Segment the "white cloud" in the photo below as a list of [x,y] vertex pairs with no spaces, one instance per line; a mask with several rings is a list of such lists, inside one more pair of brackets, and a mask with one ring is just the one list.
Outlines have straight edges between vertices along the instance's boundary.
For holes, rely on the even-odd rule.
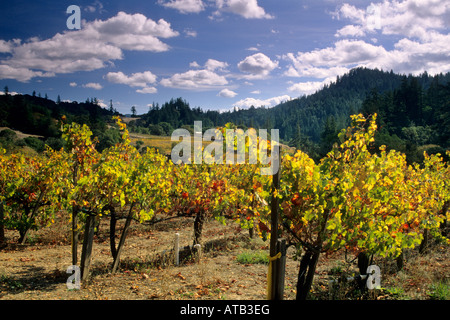
[[269,75],[271,71],[278,67],[278,61],[273,61],[268,57],[262,53],[258,53],[247,57],[243,60],[238,63],[238,67],[240,71],[241,71],[246,73],[250,75],[243,77],[249,79],[264,79]]
[[134,73],[129,76],[126,75],[122,72],[110,72],[106,75],[106,79],[110,82],[120,84],[125,84],[131,87],[145,87],[149,84],[155,83],[157,78],[151,71],[146,71],[141,73]]
[[136,91],[137,93],[148,94],[152,94],[157,93],[157,89],[154,87],[145,87],[141,89],[137,89]]
[[104,102],[104,100],[100,100],[102,99],[98,100],[98,105],[101,107],[106,109],[107,107],[108,109],[108,104],[107,106]]
[[27,68],[19,67],[12,67],[8,65],[0,64],[0,79],[14,79],[21,82],[27,82],[35,77],[52,77],[55,75],[53,72],[49,72],[33,71]]
[[[19,95],[20,93],[13,91],[14,92],[9,92],[7,93],[11,96]],[[0,95],[5,95],[5,92],[4,91],[0,91]]]
[[0,39],[0,53],[7,53],[11,52],[14,46],[14,42],[12,41],[5,41]]
[[110,82],[120,84],[124,84],[133,87],[142,87],[136,90],[137,93],[148,94],[152,94],[157,92],[156,88],[149,85],[155,83],[157,78],[152,72],[148,71],[138,73],[134,73],[129,76],[125,75],[124,73],[119,71],[120,72],[110,72],[104,77]]
[[332,46],[307,52],[299,52],[295,55],[291,53],[284,55],[283,59],[291,62],[283,75],[292,77],[310,77],[320,79],[342,75],[352,68],[357,67],[377,68],[385,70],[392,70],[398,73],[407,73],[418,74],[426,71],[431,74],[450,71],[449,59],[450,55],[450,34],[441,34],[434,30],[427,30],[427,35],[420,38],[403,38],[394,43],[393,48],[389,50],[381,45],[360,40],[341,39]]
[[365,10],[363,9],[356,8],[356,7],[347,3],[344,3],[337,11],[332,14],[339,19],[343,18],[352,20],[361,24],[362,24],[365,19]]
[[257,0],[216,0],[216,5],[218,9],[213,14],[210,18],[216,18],[221,16],[221,12],[230,12],[241,16],[247,19],[273,19],[273,16],[265,12],[264,8],[259,6]]
[[106,20],[98,20],[84,23],[81,30],[69,31],[58,33],[51,38],[43,40],[33,38],[23,43],[17,40],[13,43],[4,41],[0,43],[1,50],[9,52],[11,56],[0,61],[0,79],[11,78],[21,81],[27,81],[34,77],[51,76],[56,73],[70,73],[78,71],[92,71],[102,68],[116,60],[123,59],[123,50],[132,50],[156,52],[168,51],[170,47],[158,38],[168,38],[177,36],[178,32],[172,30],[170,24],[162,19],[156,22],[140,14],[128,14],[121,11],[115,16]]
[[[336,18],[349,20],[353,23],[344,27],[337,31],[336,37],[363,37],[370,34],[370,42],[375,43],[382,42],[373,36],[377,31],[379,37],[385,35],[401,38],[393,45],[393,49],[389,50],[381,46],[377,46],[361,41],[336,42],[335,47],[298,55],[296,61],[294,70],[299,71],[308,63],[313,66],[325,68],[332,65],[341,67],[360,66],[390,70],[400,73],[408,73],[417,74],[426,71],[431,74],[450,71],[449,59],[450,55],[448,24],[450,20],[450,2],[437,0],[413,0],[393,1],[385,0],[376,4],[372,4],[366,8],[358,8],[354,5],[344,4],[337,9],[333,14]],[[288,73],[293,74],[293,70],[289,68]]]
[[165,78],[160,81],[160,84],[166,87],[179,88],[189,90],[198,90],[202,91],[207,90],[212,90],[223,87],[228,84],[226,77],[218,73],[229,72],[225,69],[229,66],[228,63],[212,59],[208,59],[202,68],[195,60],[188,65],[196,70],[189,70],[183,73],[176,73],[169,78]]
[[434,0],[405,0],[400,2],[384,0],[383,2],[372,4],[365,8],[357,8],[356,6],[346,3],[339,7],[332,15],[339,19],[345,19],[349,20],[354,24],[345,26],[336,33],[336,36],[343,37],[360,37],[365,36],[368,32],[372,33],[378,29],[385,35],[398,35],[405,36],[409,38],[413,37],[421,39],[427,39],[429,31],[444,29],[447,27],[450,16],[450,5],[449,1]]
[[219,61],[214,59],[208,59],[206,62],[204,67],[208,70],[213,71],[217,70],[224,71],[228,67],[228,63]]
[[77,83],[75,82],[70,82],[69,86],[70,85],[72,87],[76,87],[77,85]]
[[334,76],[329,78],[328,78],[323,81],[309,81],[296,83],[292,85],[288,88],[289,91],[295,93],[299,95],[307,95],[312,94],[321,89],[322,89],[325,84],[329,84],[331,82],[335,80]]
[[[171,29],[171,25],[163,19],[161,19],[156,22],[140,13],[134,14],[128,14],[124,12],[118,12],[117,15],[105,21],[101,20],[96,20],[91,23],[87,23],[80,32],[84,29],[87,32],[98,32],[99,35],[108,37],[108,41],[118,42],[119,46],[121,42],[113,39],[113,38],[118,36],[125,35],[139,39],[145,39],[146,36],[151,36],[159,38],[169,38],[180,35],[179,33]],[[146,50],[153,51],[154,49],[150,47]]]
[[200,65],[195,61],[192,62],[188,65],[193,68],[200,68]]
[[380,9],[381,22],[381,26],[383,34],[391,34],[402,35],[408,37],[416,37],[425,40],[428,38],[428,32],[432,30],[437,30],[447,28],[450,15],[450,3],[447,1],[433,0],[406,0],[400,3],[386,1],[381,4],[375,5]]
[[233,91],[226,88],[222,90],[221,90],[218,95],[218,96],[226,98],[232,98],[236,96],[237,94],[237,93]]
[[363,29],[359,26],[351,25],[347,25],[336,32],[335,36],[338,37],[343,37],[347,36],[354,37],[361,37],[365,35],[365,33]]
[[102,9],[104,8],[103,4],[99,1],[98,0],[96,1],[90,5],[87,6],[83,9],[86,11],[92,13],[96,12],[98,10],[99,13],[101,13],[105,10]]
[[81,85],[85,88],[91,88],[96,90],[100,90],[104,87],[101,84],[97,83],[88,83],[83,85]]
[[178,10],[179,12],[184,14],[193,13],[198,13],[204,10],[205,8],[204,4],[203,4],[202,0],[172,0],[168,1],[162,0],[158,0],[158,4],[162,5],[162,6]]
[[217,88],[229,84],[225,77],[218,74],[212,71],[203,69],[201,70],[190,70],[186,72],[182,73],[177,73],[169,78],[161,79],[160,84],[166,87],[177,88],[191,90],[209,90]]
[[252,106],[257,107],[265,106],[266,107],[272,107],[286,101],[291,100],[291,97],[287,95],[283,95],[281,96],[273,97],[265,100],[252,98],[247,98],[240,100],[237,102],[233,104],[233,107],[240,109],[244,109],[248,108]]
[[197,37],[197,31],[191,29],[189,28],[185,28],[187,29],[183,29],[185,30],[183,31],[186,37],[190,37],[195,38]]

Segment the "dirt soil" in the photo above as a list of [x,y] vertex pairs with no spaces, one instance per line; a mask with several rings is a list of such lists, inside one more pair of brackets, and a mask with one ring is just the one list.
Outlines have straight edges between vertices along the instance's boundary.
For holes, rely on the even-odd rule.
[[[268,264],[241,264],[236,257],[243,252],[268,251],[269,241],[249,238],[248,230],[243,230],[233,222],[223,225],[214,220],[206,222],[203,232],[203,250],[199,262],[193,257],[175,266],[171,254],[174,244],[174,236],[177,231],[180,235],[180,246],[192,245],[193,218],[183,218],[148,226],[132,223],[121,258],[120,270],[115,274],[110,273],[112,259],[109,246],[108,221],[104,219],[94,240],[90,279],[83,283],[80,290],[69,290],[66,284],[69,274],[65,272],[71,264],[70,232],[67,221],[59,218],[52,226],[31,232],[27,244],[17,245],[18,232],[6,230],[7,245],[0,250],[0,300],[132,300],[145,299],[168,300],[190,299],[261,300],[266,299]],[[382,271],[382,290],[377,290],[364,298],[373,299],[430,299],[432,284],[444,283],[448,291],[450,263],[448,248],[437,245],[428,256],[419,256],[415,251],[407,254],[405,265],[402,271],[395,270],[395,262],[383,260],[375,261]],[[322,255],[317,269],[311,294],[311,299],[360,299],[364,296],[356,296],[343,287],[340,293],[331,295],[328,282],[331,277],[350,274],[356,271],[355,262],[349,263],[342,251],[331,256]],[[294,247],[289,247],[287,255],[284,300],[294,300],[299,262],[293,259],[295,252]],[[123,222],[119,221],[119,233]],[[79,257],[82,252],[79,245]]]

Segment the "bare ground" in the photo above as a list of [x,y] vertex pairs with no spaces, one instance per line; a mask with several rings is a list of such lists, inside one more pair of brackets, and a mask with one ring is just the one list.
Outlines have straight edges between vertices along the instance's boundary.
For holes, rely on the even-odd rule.
[[[204,250],[199,262],[192,258],[184,261],[176,267],[170,254],[173,248],[175,231],[179,233],[182,246],[191,245],[193,218],[184,218],[150,226],[145,226],[133,223],[129,232],[121,258],[120,270],[115,274],[110,273],[112,261],[109,245],[107,221],[102,222],[94,243],[91,266],[91,278],[83,284],[80,290],[68,290],[66,281],[69,276],[66,271],[71,264],[71,250],[68,222],[61,218],[52,226],[31,232],[27,245],[17,245],[17,232],[6,230],[7,244],[0,252],[0,300],[136,300],[143,299],[166,300],[259,300],[266,299],[267,273],[267,264],[241,264],[235,258],[243,252],[260,251],[268,253],[268,241],[249,238],[248,233],[232,222],[225,226],[213,220],[206,223],[203,233]],[[395,262],[383,259],[373,261],[382,269],[382,289],[362,296],[349,285],[330,293],[328,279],[350,274],[357,270],[354,262],[348,263],[343,251],[330,256],[321,255],[311,294],[311,299],[413,299],[448,298],[449,280],[450,262],[448,248],[437,244],[428,255],[420,255],[415,251],[407,252],[405,266],[401,271],[396,271]],[[288,251],[285,281],[285,300],[294,300],[299,262],[294,260],[294,248],[290,247]]]

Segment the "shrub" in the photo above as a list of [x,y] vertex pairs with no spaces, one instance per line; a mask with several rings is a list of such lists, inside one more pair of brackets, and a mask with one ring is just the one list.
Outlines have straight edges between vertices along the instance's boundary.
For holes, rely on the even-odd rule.
[[26,137],[24,140],[27,146],[28,146],[33,149],[39,153],[44,151],[45,150],[45,146],[44,142],[40,139],[35,137]]

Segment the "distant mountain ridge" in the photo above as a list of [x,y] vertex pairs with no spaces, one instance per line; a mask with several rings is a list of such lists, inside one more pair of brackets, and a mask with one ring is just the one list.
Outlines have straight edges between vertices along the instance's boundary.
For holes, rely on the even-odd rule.
[[174,129],[186,125],[192,125],[194,120],[203,120],[203,128],[223,125],[228,122],[247,127],[262,128],[269,129],[274,128],[278,129],[282,140],[288,142],[295,138],[300,130],[302,134],[316,143],[320,142],[322,132],[328,118],[333,117],[337,127],[342,128],[348,125],[349,115],[359,112],[363,102],[371,91],[375,90],[380,93],[397,89],[401,84],[404,78],[416,78],[423,89],[427,89],[436,77],[440,83],[447,83],[450,79],[450,73],[434,76],[430,76],[426,73],[416,77],[397,74],[376,69],[356,68],[344,75],[337,77],[336,81],[317,91],[316,93],[287,101],[271,108],[260,107],[222,112],[214,111],[198,108],[190,108],[189,104],[181,98],[174,99],[161,105],[155,104],[146,115],[142,115],[136,125],[145,127],[163,122],[169,123]]

